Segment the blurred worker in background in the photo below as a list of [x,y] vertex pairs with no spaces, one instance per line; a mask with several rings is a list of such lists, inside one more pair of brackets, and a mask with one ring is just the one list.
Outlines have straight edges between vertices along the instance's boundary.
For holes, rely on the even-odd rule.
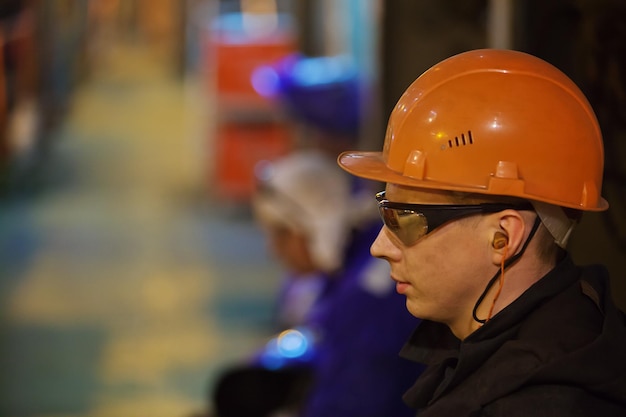
[[405,357],[429,366],[403,398],[423,417],[470,416],[626,416],[626,337],[625,316],[612,302],[607,271],[603,266],[576,267],[566,250],[567,240],[583,211],[605,211],[609,204],[601,197],[604,154],[602,136],[592,108],[573,82],[552,65],[519,51],[481,50],[462,53],[441,62],[420,76],[403,94],[391,115],[382,152],[346,152],[339,157],[340,166],[354,175],[386,183],[386,189],[376,196],[384,225],[371,248],[372,254],[389,262],[398,293],[405,294],[408,311],[423,320],[404,348]]
[[[297,305],[303,308],[297,313],[301,318],[296,328],[284,331],[264,347],[252,361],[225,374],[212,395],[218,417],[274,415],[278,411],[291,411],[292,415],[312,417],[333,416],[411,416],[413,411],[402,403],[401,396],[418,374],[419,367],[400,359],[398,352],[418,321],[407,313],[401,296],[395,293],[386,262],[370,257],[369,248],[380,226],[375,205],[362,201],[360,196],[350,192],[350,178],[336,166],[334,159],[316,150],[303,150],[264,166],[260,171],[260,186],[254,201],[255,216],[267,234],[271,249],[288,273],[282,300],[283,313]],[[312,289],[311,293],[292,290],[297,288]]]
[[356,182],[336,165],[337,150],[357,141],[359,118],[358,80],[353,69],[341,58],[310,58],[291,56],[272,67],[262,68],[255,78],[257,87],[279,100],[292,119],[309,130],[307,137],[292,154],[278,160],[260,164],[257,170],[258,188],[253,200],[254,215],[266,233],[271,250],[285,268],[286,274],[278,305],[278,321],[286,329],[268,343],[251,361],[226,372],[216,385],[211,399],[218,417],[231,417],[287,415],[302,417],[398,417],[413,415],[413,411],[402,402],[401,396],[420,372],[422,367],[399,358],[399,351],[418,321],[406,311],[402,297],[395,292],[386,262],[370,257],[369,248],[381,225],[376,205]]

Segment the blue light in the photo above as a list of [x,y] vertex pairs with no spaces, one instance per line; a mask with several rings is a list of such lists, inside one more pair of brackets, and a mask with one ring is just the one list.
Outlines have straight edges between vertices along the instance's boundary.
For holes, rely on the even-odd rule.
[[278,352],[284,357],[289,358],[299,358],[308,352],[309,342],[306,336],[301,332],[295,329],[291,329],[283,332],[278,336],[277,345]]
[[308,364],[315,359],[314,339],[313,335],[308,329],[302,328],[292,329],[284,331],[277,336],[269,340],[258,357],[258,362],[263,366],[268,369],[276,370],[292,364]]
[[251,83],[256,92],[262,96],[267,97],[272,97],[278,94],[280,85],[280,78],[276,70],[269,66],[260,66],[254,70],[251,76]]
[[294,65],[291,75],[296,83],[305,86],[311,86],[334,83],[353,77],[355,73],[349,60],[343,56],[336,56],[334,57],[320,57],[301,59]]

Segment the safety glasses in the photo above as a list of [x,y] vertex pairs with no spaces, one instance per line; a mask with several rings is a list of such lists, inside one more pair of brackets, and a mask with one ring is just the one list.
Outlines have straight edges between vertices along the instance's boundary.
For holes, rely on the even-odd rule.
[[376,196],[381,217],[384,224],[404,245],[410,246],[422,237],[449,221],[476,214],[494,213],[508,209],[521,210],[534,210],[530,201],[518,204],[494,203],[487,203],[472,205],[428,205],[393,202],[385,199],[385,191],[380,191]]

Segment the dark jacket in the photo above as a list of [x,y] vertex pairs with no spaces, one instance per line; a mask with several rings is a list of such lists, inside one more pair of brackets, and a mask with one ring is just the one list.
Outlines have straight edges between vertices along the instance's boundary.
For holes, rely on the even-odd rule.
[[404,397],[405,402],[419,411],[418,417],[472,416],[541,417],[626,416],[626,327],[624,314],[612,303],[606,269],[599,266],[579,268],[567,256],[554,269],[507,307],[462,342],[455,338],[446,326],[424,320],[403,349],[402,356],[429,366]]

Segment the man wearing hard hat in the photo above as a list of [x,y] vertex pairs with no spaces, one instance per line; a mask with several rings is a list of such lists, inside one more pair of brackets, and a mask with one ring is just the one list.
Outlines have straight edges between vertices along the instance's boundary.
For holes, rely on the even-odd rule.
[[387,260],[398,292],[405,295],[408,312],[423,320],[401,352],[404,357],[429,366],[404,397],[405,402],[419,410],[419,417],[472,416],[626,416],[626,319],[612,302],[606,269],[600,266],[576,267],[566,250],[567,240],[583,212],[607,210],[608,204],[601,196],[604,153],[601,133],[592,108],[575,84],[554,66],[525,53],[501,50],[475,50],[447,58],[421,75],[405,92],[391,113],[382,152],[346,152],[339,156],[339,165],[353,175],[386,183],[386,188],[376,196],[384,225],[370,249],[373,256]]

